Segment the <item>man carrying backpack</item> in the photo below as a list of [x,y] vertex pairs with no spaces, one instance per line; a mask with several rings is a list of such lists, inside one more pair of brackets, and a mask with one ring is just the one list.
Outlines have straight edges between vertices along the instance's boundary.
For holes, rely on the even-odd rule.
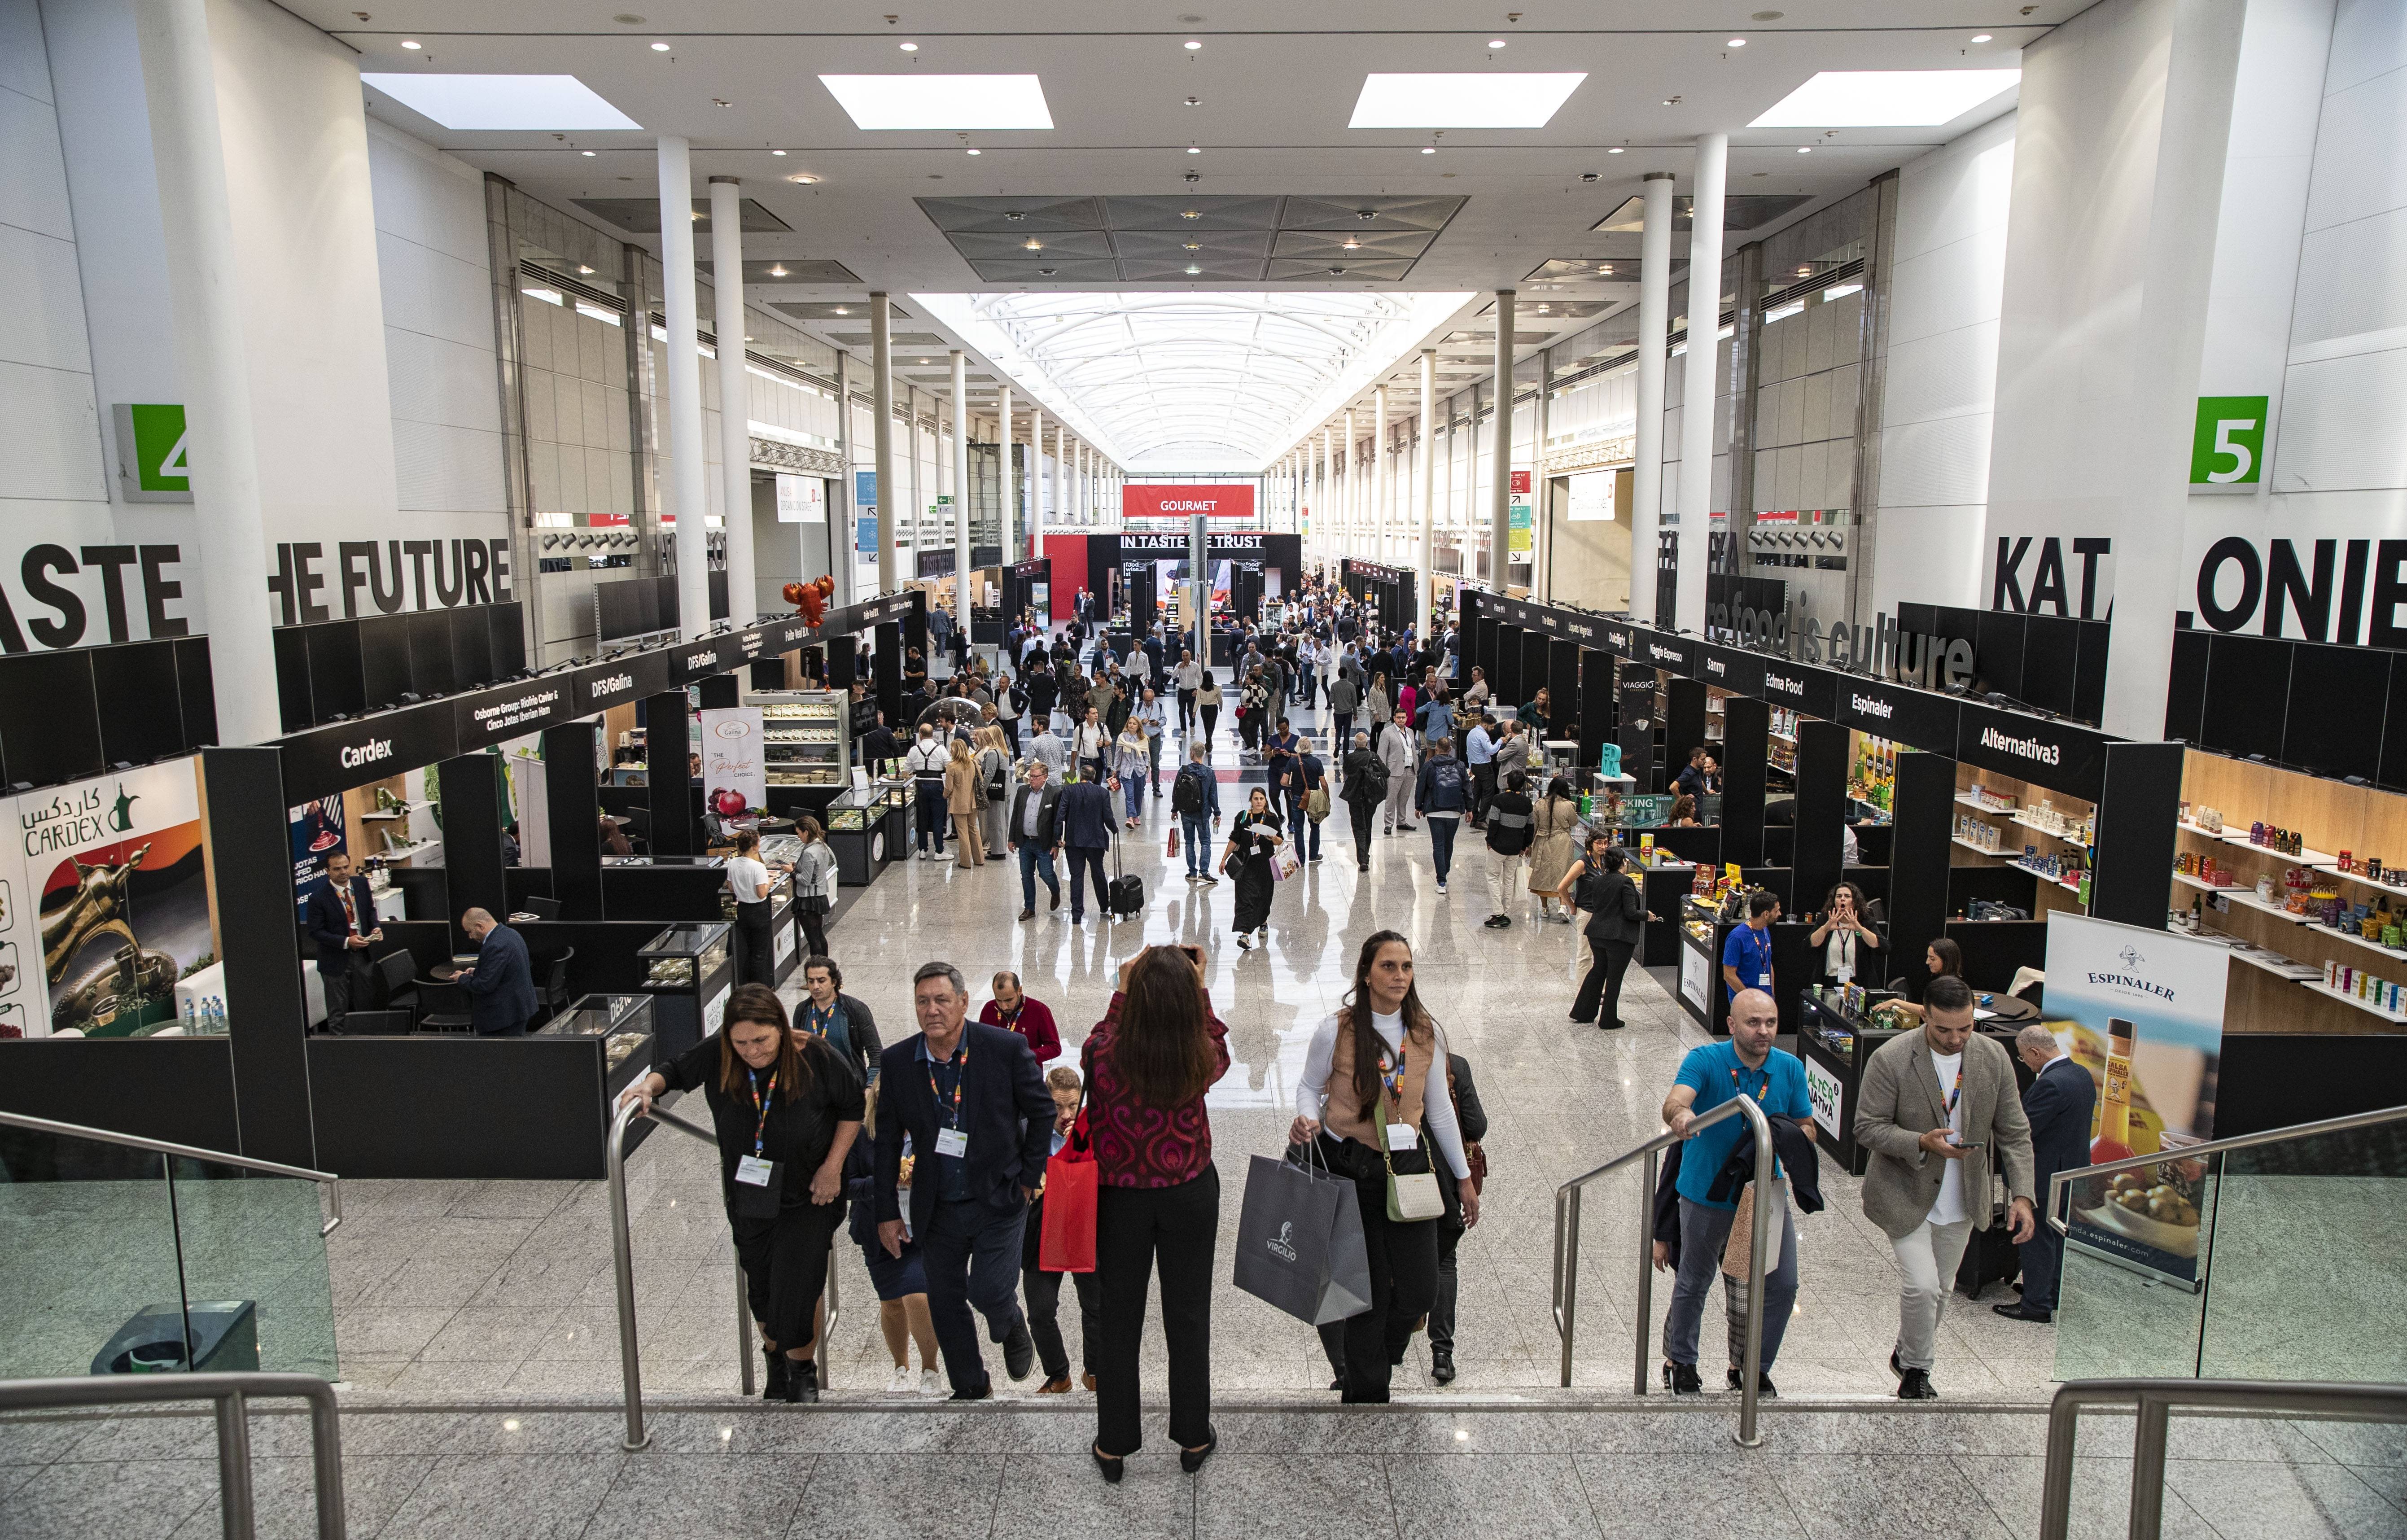
[[1172,808],[1179,819],[1181,836],[1185,843],[1189,882],[1217,885],[1217,877],[1210,872],[1213,837],[1221,817],[1217,780],[1209,765],[1209,747],[1198,741],[1189,747],[1189,761],[1175,773],[1171,795]]
[[1320,825],[1331,810],[1326,768],[1306,739],[1289,767],[1289,817],[1292,848],[1300,859],[1313,864],[1320,862]]
[[1422,768],[1415,796],[1415,806],[1428,822],[1438,894],[1446,895],[1456,835],[1469,801],[1469,776],[1463,763],[1454,757],[1451,739],[1441,738],[1431,746],[1429,757]]
[[1357,732],[1341,765],[1341,798],[1347,804],[1358,858],[1358,870],[1366,872],[1370,869],[1369,853],[1376,810],[1387,794],[1387,768],[1372,749],[1367,732]]

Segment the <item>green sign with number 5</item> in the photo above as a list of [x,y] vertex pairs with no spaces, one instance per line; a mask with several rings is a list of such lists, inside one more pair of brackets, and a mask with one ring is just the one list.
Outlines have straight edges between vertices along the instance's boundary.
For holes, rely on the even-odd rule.
[[2260,481],[2263,442],[2270,397],[2258,396],[2200,397],[2198,404],[2189,479],[2192,486],[2254,485]]

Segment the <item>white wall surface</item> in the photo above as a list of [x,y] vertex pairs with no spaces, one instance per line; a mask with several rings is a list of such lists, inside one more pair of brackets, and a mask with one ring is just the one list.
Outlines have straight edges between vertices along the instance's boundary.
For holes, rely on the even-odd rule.
[[1980,577],[1998,357],[1999,317],[2007,250],[2007,225],[2015,153],[2015,116],[2010,113],[1901,168],[1893,248],[1873,611],[1890,614],[1900,602],[1987,607]]

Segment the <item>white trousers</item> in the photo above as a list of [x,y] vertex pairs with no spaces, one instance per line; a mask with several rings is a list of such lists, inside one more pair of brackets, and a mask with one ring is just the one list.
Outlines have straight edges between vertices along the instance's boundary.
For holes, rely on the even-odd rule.
[[1526,879],[1526,859],[1522,853],[1506,854],[1490,850],[1489,854],[1489,869],[1493,896],[1492,913],[1512,916],[1517,906],[1526,896],[1523,890]]
[[1893,1250],[1904,1276],[1901,1287],[1899,1332],[1896,1344],[1899,1361],[1903,1366],[1928,1371],[1933,1366],[1935,1335],[1973,1228],[1970,1219],[1947,1224],[1924,1223],[1903,1236],[1892,1240]]

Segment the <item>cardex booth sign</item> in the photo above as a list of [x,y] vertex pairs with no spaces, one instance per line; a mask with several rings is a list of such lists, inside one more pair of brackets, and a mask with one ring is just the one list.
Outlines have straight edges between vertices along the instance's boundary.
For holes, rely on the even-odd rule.
[[1122,486],[1122,515],[1128,519],[1188,519],[1199,514],[1213,520],[1249,520],[1255,516],[1254,487],[1246,482],[1191,484],[1128,483]]

